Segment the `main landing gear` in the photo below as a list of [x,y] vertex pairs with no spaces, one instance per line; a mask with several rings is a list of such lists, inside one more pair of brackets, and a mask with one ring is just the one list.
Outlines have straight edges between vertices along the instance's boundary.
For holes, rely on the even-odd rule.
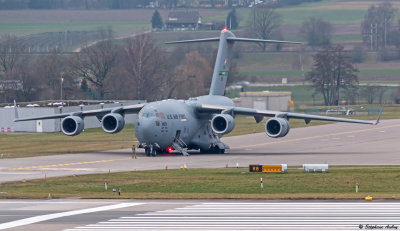
[[157,156],[158,152],[155,148],[146,147],[145,150],[146,157],[147,156],[153,156],[153,157]]

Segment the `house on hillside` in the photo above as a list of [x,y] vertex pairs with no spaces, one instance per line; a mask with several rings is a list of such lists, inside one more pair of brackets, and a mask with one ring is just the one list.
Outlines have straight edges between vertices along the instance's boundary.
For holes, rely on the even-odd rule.
[[200,24],[201,24],[201,16],[200,16],[198,11],[173,11],[169,13],[168,18],[165,22],[166,28],[168,30],[196,30],[198,29]]

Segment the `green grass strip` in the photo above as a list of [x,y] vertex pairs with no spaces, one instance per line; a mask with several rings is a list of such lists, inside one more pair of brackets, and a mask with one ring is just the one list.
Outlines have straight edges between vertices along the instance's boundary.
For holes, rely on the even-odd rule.
[[[186,170],[164,170],[138,171],[118,173],[77,176],[27,181],[28,182],[9,183],[1,185],[1,191],[0,198],[46,198],[49,194],[54,198],[78,197],[87,198],[178,198],[298,198],[323,199],[361,199],[368,195],[378,198],[400,199],[400,166],[381,167],[377,166],[351,167],[330,167],[329,173],[306,173],[296,167],[289,168],[288,173],[283,174],[275,173],[249,173],[247,168],[197,169],[192,169]],[[112,188],[122,188],[122,193],[121,197],[112,193]],[[263,177],[264,189],[260,188],[260,177]],[[108,180],[108,190],[104,190],[104,180]],[[355,192],[355,184],[359,183],[359,193]]]

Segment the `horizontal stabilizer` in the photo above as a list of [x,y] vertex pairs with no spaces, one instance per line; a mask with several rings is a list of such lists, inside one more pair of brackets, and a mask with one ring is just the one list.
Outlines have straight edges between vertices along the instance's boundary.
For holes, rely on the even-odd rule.
[[216,38],[209,38],[201,39],[187,40],[175,41],[167,42],[164,44],[169,44],[184,43],[200,42],[210,42],[219,41],[220,38],[218,37],[214,37]]
[[227,39],[228,41],[243,42],[260,42],[275,43],[279,43],[296,44],[302,44],[302,42],[285,41],[277,40],[270,40],[258,39],[244,38],[228,37]]

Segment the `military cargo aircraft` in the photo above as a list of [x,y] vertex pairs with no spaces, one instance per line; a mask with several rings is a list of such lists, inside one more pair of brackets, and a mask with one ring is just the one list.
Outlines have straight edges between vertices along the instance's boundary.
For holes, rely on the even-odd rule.
[[235,115],[242,115],[253,116],[257,123],[261,122],[265,117],[271,117],[265,124],[265,132],[269,137],[278,138],[286,136],[290,129],[289,119],[303,119],[307,124],[312,120],[316,120],[355,123],[376,125],[379,121],[380,115],[376,121],[368,121],[286,112],[279,111],[261,110],[240,107],[236,107],[231,99],[224,96],[232,55],[234,42],[258,42],[279,43],[300,44],[296,42],[243,38],[238,38],[225,27],[221,32],[220,37],[169,42],[168,44],[183,43],[220,41],[209,94],[185,100],[168,99],[144,104],[103,109],[83,111],[26,118],[19,118],[15,101],[15,122],[33,120],[54,119],[61,118],[61,131],[68,136],[74,136],[80,134],[84,129],[84,118],[90,116],[96,116],[99,120],[104,131],[111,134],[119,132],[123,129],[125,123],[124,115],[130,113],[138,113],[138,119],[135,125],[135,135],[140,143],[138,147],[144,149],[147,156],[155,156],[160,153],[168,152],[174,150],[184,155],[188,155],[188,150],[198,150],[202,153],[224,153],[229,147],[220,140],[222,136],[231,132],[235,126]]

